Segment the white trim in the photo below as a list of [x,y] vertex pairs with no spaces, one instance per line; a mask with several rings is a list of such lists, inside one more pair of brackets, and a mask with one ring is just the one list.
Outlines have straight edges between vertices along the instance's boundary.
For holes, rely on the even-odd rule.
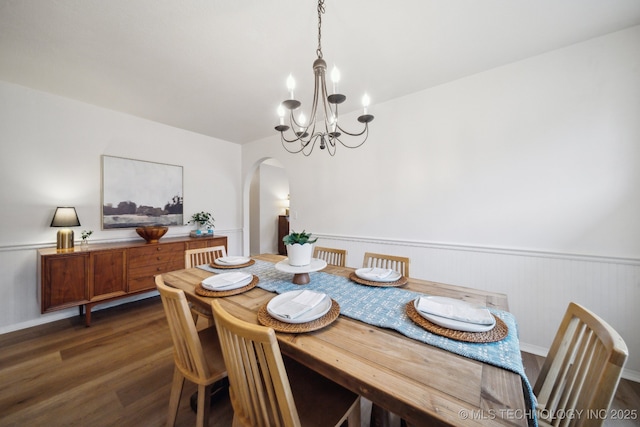
[[559,259],[609,263],[633,265],[640,265],[640,258],[631,258],[607,256],[584,254],[580,254],[522,249],[481,246],[435,242],[404,240],[378,238],[358,236],[351,236],[324,234],[315,232],[314,235],[320,238],[325,238],[335,240],[357,242],[364,242],[372,244],[378,244],[398,246],[427,248],[434,249],[502,254],[507,255]]
[[[0,329],[0,335],[49,323],[68,318],[79,316],[79,311],[78,307],[75,307],[53,313],[49,313],[38,318],[34,319],[28,321],[10,325]],[[105,309],[157,296],[160,294],[156,291],[151,289],[151,291],[116,300],[113,300],[96,305],[92,310],[92,313]]]
[[[40,242],[42,243],[20,244],[8,245],[0,246],[0,252],[30,250],[36,250],[55,246],[55,242]],[[141,240],[134,236],[127,236],[113,239],[91,239],[89,244],[103,244],[108,243],[131,242],[137,240]],[[216,229],[214,231],[214,237],[219,236],[226,236],[242,232],[242,228],[237,228],[235,229],[220,230]],[[180,234],[166,234],[164,238],[172,238],[189,237],[189,234],[178,233]]]

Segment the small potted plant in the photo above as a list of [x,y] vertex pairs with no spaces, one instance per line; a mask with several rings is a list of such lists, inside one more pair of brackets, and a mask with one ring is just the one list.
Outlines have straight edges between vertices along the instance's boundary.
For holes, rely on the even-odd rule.
[[91,230],[83,230],[81,233],[81,247],[85,247],[88,246],[88,238],[92,235],[93,231]]
[[195,235],[202,235],[213,234],[214,221],[215,221],[211,213],[202,211],[203,212],[194,213],[191,217],[187,224],[195,224],[197,228]]
[[305,231],[298,233],[292,230],[292,232],[286,236],[283,237],[283,241],[287,248],[288,260],[290,266],[301,266],[310,265],[313,252],[313,245],[317,240],[317,238],[311,238],[312,234]]

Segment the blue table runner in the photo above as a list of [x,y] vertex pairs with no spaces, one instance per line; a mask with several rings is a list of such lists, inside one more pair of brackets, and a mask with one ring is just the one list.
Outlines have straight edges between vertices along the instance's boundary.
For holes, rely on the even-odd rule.
[[[309,273],[311,280],[309,284],[304,285],[304,289],[325,293],[335,300],[340,306],[340,314],[372,325],[394,330],[408,337],[453,353],[515,372],[521,376],[529,409],[528,417],[531,425],[538,426],[535,414],[535,399],[531,385],[525,373],[520,351],[517,326],[514,316],[509,312],[492,309],[488,309],[506,323],[509,330],[507,337],[497,342],[489,343],[468,343],[455,340],[432,333],[417,325],[406,314],[404,305],[424,294],[396,287],[376,287],[361,285],[345,277],[322,272]],[[273,263],[256,259],[255,264],[241,270],[259,276],[258,287],[271,292],[281,293],[301,289],[300,285],[292,283],[293,274],[276,270]],[[200,265],[201,269],[216,273],[229,272],[224,269],[216,269],[208,265]]]

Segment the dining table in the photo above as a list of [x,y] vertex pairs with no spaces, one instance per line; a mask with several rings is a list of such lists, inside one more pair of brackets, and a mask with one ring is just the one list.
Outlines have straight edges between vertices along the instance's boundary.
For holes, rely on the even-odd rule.
[[[340,304],[340,314],[329,324],[313,331],[297,332],[276,332],[281,351],[286,355],[369,400],[377,407],[395,414],[413,426],[524,426],[537,424],[533,413],[531,387],[524,373],[514,317],[509,311],[507,296],[500,293],[412,278],[408,278],[403,286],[391,288],[366,286],[352,280],[354,268],[328,265],[321,271],[310,273],[311,281],[304,285],[292,284],[291,274],[274,269],[275,264],[286,258],[280,255],[262,254],[251,257],[253,265],[242,269],[258,278],[257,286],[239,294],[217,298],[225,309],[238,318],[254,324],[260,324],[259,316],[268,302],[280,293],[296,289],[320,289]],[[454,298],[485,307],[505,321],[509,336],[499,342],[485,343],[462,342],[425,331],[405,315],[406,301],[411,301],[417,294]],[[191,303],[210,309],[213,297],[196,292],[196,288],[204,279],[230,270],[216,270],[211,264],[161,274],[166,285],[183,290]],[[379,310],[388,323],[368,320]],[[357,304],[348,300],[352,295],[364,295]],[[403,303],[391,302],[400,297]]]

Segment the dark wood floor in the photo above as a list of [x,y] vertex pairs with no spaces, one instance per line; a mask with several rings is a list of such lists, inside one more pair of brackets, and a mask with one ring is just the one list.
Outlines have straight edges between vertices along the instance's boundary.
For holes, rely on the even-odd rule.
[[[0,426],[120,426],[164,426],[173,370],[172,346],[160,300],[156,297],[100,311],[94,313],[91,328],[86,328],[82,319],[75,317],[0,336]],[[640,409],[640,384],[623,380],[617,394],[614,408],[634,410]],[[226,427],[231,425],[232,409],[227,399],[221,399],[212,408],[210,426]],[[187,381],[177,422],[178,427],[195,425],[195,415],[189,407],[189,397],[196,389]],[[533,382],[542,359],[532,355],[524,354],[525,366]],[[369,406],[366,401],[363,405],[363,426],[368,425]],[[610,423],[605,425],[640,425],[640,420],[625,423]]]

